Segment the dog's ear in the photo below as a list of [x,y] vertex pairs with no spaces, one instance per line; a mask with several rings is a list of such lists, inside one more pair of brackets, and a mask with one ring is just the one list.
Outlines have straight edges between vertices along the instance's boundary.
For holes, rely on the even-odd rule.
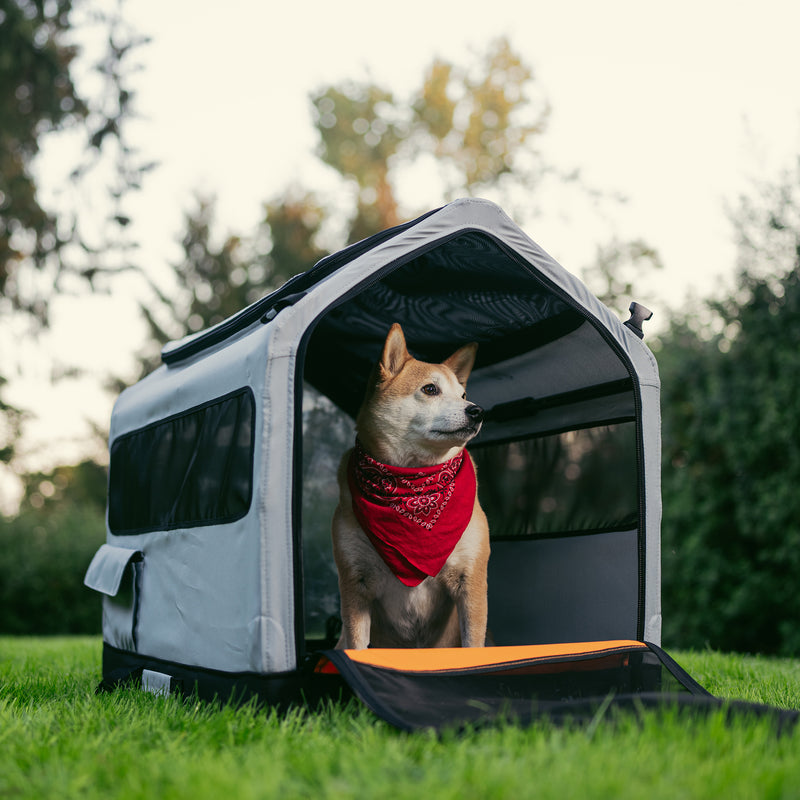
[[475,361],[478,344],[473,342],[462,347],[447,359],[443,364],[452,370],[455,374],[460,384],[465,387]]
[[379,365],[381,381],[387,380],[399,373],[403,366],[411,357],[407,349],[406,342],[402,329],[398,323],[394,323],[387,336]]

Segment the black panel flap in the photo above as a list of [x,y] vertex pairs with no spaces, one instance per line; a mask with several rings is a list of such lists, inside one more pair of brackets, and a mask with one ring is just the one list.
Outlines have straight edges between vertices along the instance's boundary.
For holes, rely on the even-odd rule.
[[633,698],[677,702],[677,698],[712,700],[711,696],[660,649],[646,643],[624,640],[616,641],[466,649],[456,648],[399,650],[373,649],[354,651],[325,651],[329,671],[332,664],[371,711],[404,731],[425,728],[439,729],[468,724],[479,724],[501,719],[527,724],[540,717],[557,721],[589,719],[612,700],[622,706],[633,704]]

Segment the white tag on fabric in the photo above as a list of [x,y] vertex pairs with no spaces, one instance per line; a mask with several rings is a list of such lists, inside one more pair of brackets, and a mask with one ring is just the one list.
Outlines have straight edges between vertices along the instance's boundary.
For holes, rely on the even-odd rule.
[[170,694],[171,682],[171,676],[166,674],[146,669],[142,671],[142,688],[147,691],[157,695],[162,695],[167,696]]

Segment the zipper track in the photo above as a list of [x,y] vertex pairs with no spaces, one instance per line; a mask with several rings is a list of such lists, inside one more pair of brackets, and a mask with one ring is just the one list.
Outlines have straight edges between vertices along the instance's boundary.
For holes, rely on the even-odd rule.
[[646,575],[646,495],[644,477],[644,451],[641,390],[637,374],[630,359],[616,340],[604,326],[594,324],[595,318],[590,314],[559,286],[543,275],[534,273],[530,265],[517,253],[490,234],[486,234],[511,259],[568,305],[587,321],[600,335],[617,355],[629,373],[634,395],[635,416],[637,428],[637,470],[639,525],[638,546],[638,597],[636,638],[641,640],[644,636],[645,579]]

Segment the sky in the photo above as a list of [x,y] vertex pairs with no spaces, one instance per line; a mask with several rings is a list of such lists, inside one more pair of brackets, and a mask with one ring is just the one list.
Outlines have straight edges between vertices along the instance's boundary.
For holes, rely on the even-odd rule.
[[[527,233],[571,271],[578,272],[599,240],[615,235],[643,238],[658,250],[665,267],[656,279],[643,280],[636,299],[651,308],[662,325],[690,293],[706,298],[732,284],[735,255],[733,232],[725,210],[758,179],[774,179],[800,153],[800,52],[795,39],[800,26],[800,5],[793,0],[730,3],[713,0],[675,0],[669,4],[623,0],[435,2],[412,0],[392,5],[353,1],[290,3],[226,0],[225,4],[185,0],[125,0],[123,12],[135,28],[153,39],[139,54],[143,69],[136,77],[138,119],[131,134],[145,157],[160,162],[131,207],[141,262],[157,282],[180,257],[178,241],[183,217],[198,193],[216,196],[219,233],[251,233],[262,214],[263,203],[290,185],[301,185],[335,201],[339,186],[315,158],[309,93],[322,85],[349,80],[372,80],[405,97],[418,86],[425,69],[435,57],[468,66],[498,36],[505,36],[530,67],[553,108],[541,148],[545,161],[564,170],[577,168],[588,185],[628,198],[603,222],[585,220],[559,193],[537,199],[547,212],[526,227]],[[125,374],[144,338],[135,285],[122,280],[109,295],[61,297],[54,302],[52,333],[27,341],[12,321],[0,320],[0,348],[14,347],[23,373],[15,377],[7,398],[35,412],[22,445],[22,466],[36,469],[74,460],[87,452],[90,422],[107,426],[113,400],[99,388],[100,379],[111,370]],[[57,203],[70,164],[57,143],[46,146],[37,169],[44,198]],[[438,186],[413,173],[403,186],[403,197],[414,212],[442,205]],[[53,382],[53,364],[76,364],[87,372],[83,380]],[[14,486],[0,479],[0,511],[13,503]],[[81,213],[97,213],[88,199]]]

